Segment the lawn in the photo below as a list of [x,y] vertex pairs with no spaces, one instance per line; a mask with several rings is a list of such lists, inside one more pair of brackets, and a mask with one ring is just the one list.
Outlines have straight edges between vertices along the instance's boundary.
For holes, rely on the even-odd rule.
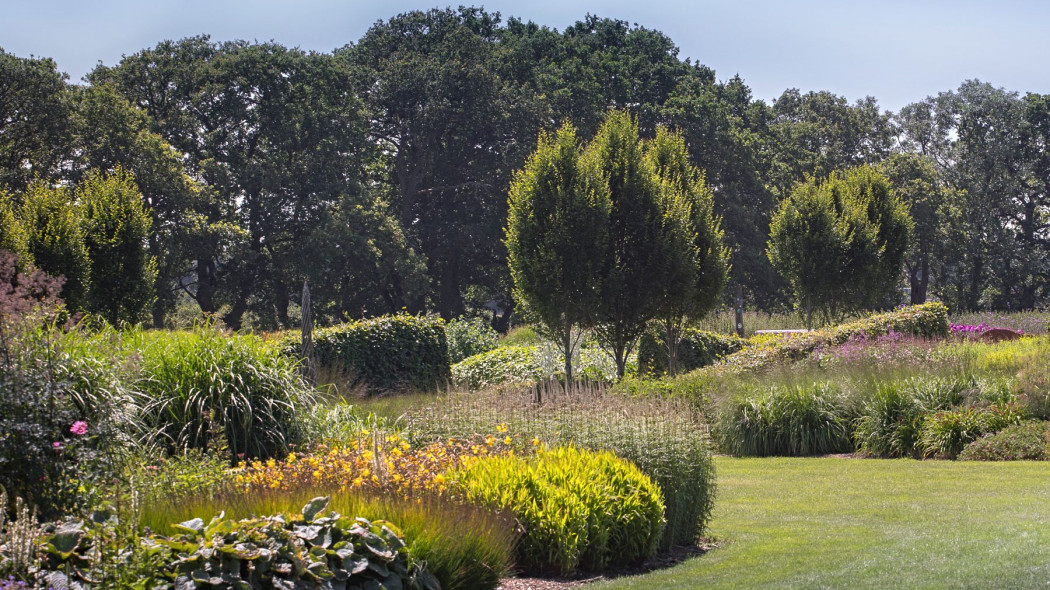
[[1050,464],[1030,462],[992,463],[824,458],[758,459],[718,458],[717,465],[719,492],[710,530],[720,547],[668,570],[599,584],[603,588],[1026,588],[1050,586]]

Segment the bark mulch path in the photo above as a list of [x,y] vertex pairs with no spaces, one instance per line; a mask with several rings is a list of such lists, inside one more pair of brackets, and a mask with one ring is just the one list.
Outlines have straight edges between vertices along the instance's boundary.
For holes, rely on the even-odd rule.
[[677,546],[660,553],[638,567],[619,570],[612,570],[602,575],[594,576],[583,574],[579,577],[573,578],[552,578],[518,577],[508,578],[503,580],[496,590],[560,590],[579,587],[593,582],[620,577],[644,574],[654,570],[672,567],[686,560],[703,554],[717,546],[714,542],[705,539],[699,546]]

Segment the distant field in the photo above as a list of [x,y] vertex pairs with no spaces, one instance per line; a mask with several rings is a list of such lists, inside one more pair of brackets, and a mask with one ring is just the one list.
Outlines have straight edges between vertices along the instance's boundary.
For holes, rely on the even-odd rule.
[[821,458],[787,459],[754,459],[717,458],[719,492],[710,532],[722,546],[676,567],[642,576],[623,578],[594,586],[607,589],[636,588],[1027,588],[1050,586],[1050,463],[971,463],[963,462]]

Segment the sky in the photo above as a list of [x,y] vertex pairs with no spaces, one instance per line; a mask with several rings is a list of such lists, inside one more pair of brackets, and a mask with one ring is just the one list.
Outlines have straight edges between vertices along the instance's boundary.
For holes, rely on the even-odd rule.
[[[975,78],[1012,91],[1050,93],[1050,1],[1023,0],[991,2],[967,0],[867,0],[742,0],[734,1],[676,0],[540,0],[517,2],[502,0],[473,3],[507,18],[513,16],[561,30],[588,15],[619,19],[667,34],[680,49],[679,56],[712,67],[720,80],[739,74],[759,99],[773,100],[786,89],[829,90],[852,101],[874,95],[881,107],[892,111]],[[368,3],[361,0],[1,0],[0,48],[19,56],[51,57],[76,82],[100,62],[111,66],[127,55],[167,40],[208,33],[215,41],[240,39],[276,42],[324,53],[358,40],[372,24],[402,12],[447,6],[436,2],[401,0]]]

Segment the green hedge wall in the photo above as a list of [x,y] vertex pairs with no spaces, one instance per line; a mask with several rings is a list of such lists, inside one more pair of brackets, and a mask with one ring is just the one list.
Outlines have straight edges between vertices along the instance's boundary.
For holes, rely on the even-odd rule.
[[[741,349],[746,344],[745,340],[733,335],[723,335],[696,329],[687,329],[683,333],[678,352],[678,371],[684,373],[712,364]],[[658,376],[668,373],[668,357],[665,337],[663,331],[656,329],[648,329],[639,341],[638,356],[639,375]]]
[[[446,385],[451,377],[444,321],[439,318],[422,317],[400,314],[343,324],[317,330],[314,334],[314,357],[319,366],[346,371],[356,385],[364,385],[371,394],[411,390],[432,391]],[[298,355],[298,338],[287,342],[286,351]]]

